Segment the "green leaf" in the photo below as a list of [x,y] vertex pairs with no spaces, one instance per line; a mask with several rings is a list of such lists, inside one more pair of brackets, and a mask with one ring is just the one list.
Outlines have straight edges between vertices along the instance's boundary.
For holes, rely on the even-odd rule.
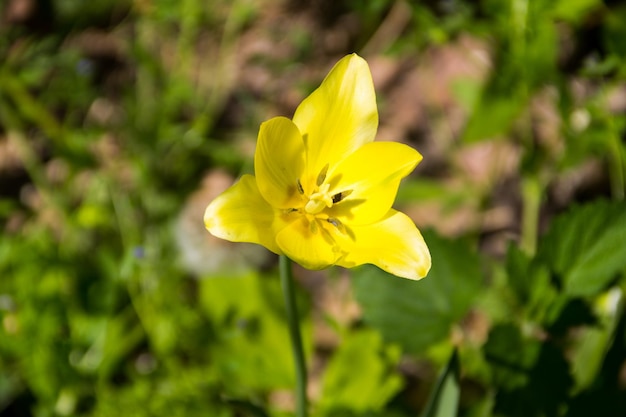
[[538,255],[552,270],[561,281],[566,293],[573,296],[587,296],[596,294],[600,291],[626,267],[626,246],[626,202],[597,201],[592,203],[575,207],[568,212],[556,218],[545,236],[541,241],[538,250]]
[[520,303],[524,305],[528,304],[537,285],[536,275],[532,269],[531,259],[524,251],[514,244],[510,244],[507,251],[505,264],[508,277],[508,283],[510,287],[515,293]]
[[455,98],[466,111],[472,111],[479,102],[481,91],[484,86],[482,81],[471,78],[460,78],[452,82],[452,90]]
[[619,7],[612,8],[612,12],[606,15],[606,22],[603,26],[604,31],[603,35],[604,41],[609,52],[618,56],[623,59],[626,55],[626,24],[624,23],[626,18],[626,6],[622,5]]
[[589,16],[590,12],[595,8],[602,7],[602,2],[599,0],[559,0],[554,4],[553,14],[557,19],[561,19],[572,23],[577,24]]
[[[208,347],[220,378],[226,386],[230,386],[237,395],[243,395],[245,388],[264,389],[286,388],[293,384],[294,369],[280,288],[278,279],[268,278],[252,272],[248,275],[236,277],[214,277],[201,280],[200,296],[202,308],[214,325],[217,338],[216,343]],[[309,345],[310,322],[302,321],[305,350]]]
[[623,310],[622,303],[623,295],[621,290],[616,287],[597,297],[593,306],[599,324],[579,330],[578,341],[571,350],[572,373],[576,384],[575,391],[579,392],[591,386],[601,368],[602,364],[614,338],[620,317]]
[[448,363],[442,372],[438,379],[437,385],[431,394],[425,410],[421,417],[453,417],[457,415],[458,405],[460,396],[459,375],[459,363],[458,354],[455,349]]
[[324,410],[326,415],[333,410],[351,410],[356,412],[377,411],[382,410],[386,403],[401,389],[403,384],[402,379],[395,369],[400,359],[401,352],[397,346],[385,346],[379,333],[371,329],[366,329],[345,335],[338,349],[334,354],[327,366],[323,378],[323,389],[319,407]]
[[517,99],[511,99],[510,93],[502,93],[502,96],[498,96],[494,93],[485,93],[477,102],[476,106],[468,122],[463,135],[463,141],[467,143],[471,143],[502,136],[508,132],[515,120],[522,110],[525,103]]
[[492,385],[497,391],[496,402],[493,415],[504,415],[514,417],[533,417],[559,415],[556,411],[563,407],[568,398],[573,382],[569,369],[569,365],[561,349],[550,340],[542,341],[530,334],[524,334],[519,326],[511,323],[502,323],[493,327],[484,348],[485,357],[491,365]]
[[448,337],[452,326],[464,317],[481,288],[482,280],[479,256],[462,241],[450,241],[431,233],[425,233],[424,236],[432,255],[432,268],[428,276],[420,281],[410,281],[393,276],[374,267],[365,267],[355,270],[353,283],[356,299],[363,308],[364,320],[379,330],[386,340],[398,343],[411,353],[421,353],[430,346]]
[[549,268],[537,260],[531,258],[521,250],[517,245],[510,244],[506,258],[507,283],[509,289],[513,291],[516,298],[516,303],[509,303],[517,314],[522,314],[529,320],[541,323],[552,323],[561,308],[568,297],[563,296],[553,284],[551,280]]
[[492,364],[491,368],[492,375],[495,385],[503,388],[507,390],[513,390],[523,387],[528,384],[529,379],[529,375],[540,353],[541,345],[538,341],[524,337],[518,327],[513,324],[507,323],[503,323],[495,326],[491,329],[488,340],[484,347],[485,358]]

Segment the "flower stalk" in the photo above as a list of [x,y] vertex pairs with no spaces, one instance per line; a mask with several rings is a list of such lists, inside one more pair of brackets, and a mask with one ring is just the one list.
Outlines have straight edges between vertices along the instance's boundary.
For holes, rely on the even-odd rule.
[[283,294],[285,302],[288,325],[296,374],[296,417],[307,417],[307,399],[306,395],[307,379],[307,373],[302,340],[295,297],[294,282],[292,272],[291,260],[287,256],[281,255],[279,263],[279,272]]

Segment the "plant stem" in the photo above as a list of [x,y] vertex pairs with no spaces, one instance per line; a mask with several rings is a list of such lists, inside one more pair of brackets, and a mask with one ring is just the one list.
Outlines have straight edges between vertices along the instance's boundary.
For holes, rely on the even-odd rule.
[[622,156],[621,140],[611,119],[609,120],[609,124],[611,131],[609,142],[609,171],[612,195],[617,200],[624,200],[626,185],[625,187],[624,160]]
[[279,269],[283,294],[285,301],[288,324],[296,373],[296,417],[307,417],[307,400],[306,395],[307,373],[300,330],[297,310],[295,298],[294,284],[291,267],[291,260],[287,257],[281,254],[280,258]]
[[539,214],[541,203],[541,197],[542,189],[538,178],[532,177],[527,177],[522,180],[522,189],[523,205],[521,239],[520,246],[528,255],[533,256],[536,250],[539,221]]

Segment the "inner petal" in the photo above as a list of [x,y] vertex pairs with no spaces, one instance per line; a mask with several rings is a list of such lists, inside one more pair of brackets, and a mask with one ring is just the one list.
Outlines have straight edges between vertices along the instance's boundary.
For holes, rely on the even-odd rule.
[[335,202],[341,204],[334,204],[327,213],[331,217],[338,218],[350,224],[357,225],[365,225],[379,220],[386,214],[393,204],[401,179],[410,173],[421,159],[421,155],[409,146],[393,142],[373,142],[365,145],[339,163],[333,171],[329,173],[329,182]]
[[276,117],[263,123],[260,128],[254,162],[255,166],[255,173],[259,190],[264,199],[275,208],[284,209],[294,207],[301,201],[302,186],[300,182],[294,182],[294,178],[301,178],[304,167],[304,145],[300,133],[291,120],[283,117]]
[[338,62],[319,87],[299,105],[292,120],[298,127],[306,143],[307,153],[306,180],[315,183],[318,174],[328,162],[333,166],[361,146],[374,140],[378,123],[378,117],[374,87],[368,65],[361,57],[354,54],[347,56]]
[[[276,241],[281,250],[291,259],[308,269],[322,269],[333,264],[340,258],[341,254],[335,242],[322,223],[316,219],[309,219],[308,216],[301,216],[300,219],[289,224],[280,231],[276,237]],[[315,228],[310,227],[313,221],[315,224]]]

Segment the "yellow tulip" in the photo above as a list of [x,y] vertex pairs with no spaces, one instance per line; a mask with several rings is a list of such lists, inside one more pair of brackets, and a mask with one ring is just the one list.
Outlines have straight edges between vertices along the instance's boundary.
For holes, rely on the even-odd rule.
[[364,59],[353,53],[341,59],[330,72],[319,87],[299,105],[292,120],[284,117],[273,118],[261,124],[254,160],[255,175],[244,175],[238,182],[208,205],[204,218],[205,226],[213,235],[230,241],[258,243],[277,254],[286,256],[309,269],[320,269],[333,265],[350,268],[369,262],[392,274],[409,279],[420,279],[426,275],[431,265],[430,254],[420,232],[410,218],[392,207],[401,179],[408,175],[423,158],[417,151],[406,145],[393,142],[374,142],[378,121],[375,93],[369,67]]

